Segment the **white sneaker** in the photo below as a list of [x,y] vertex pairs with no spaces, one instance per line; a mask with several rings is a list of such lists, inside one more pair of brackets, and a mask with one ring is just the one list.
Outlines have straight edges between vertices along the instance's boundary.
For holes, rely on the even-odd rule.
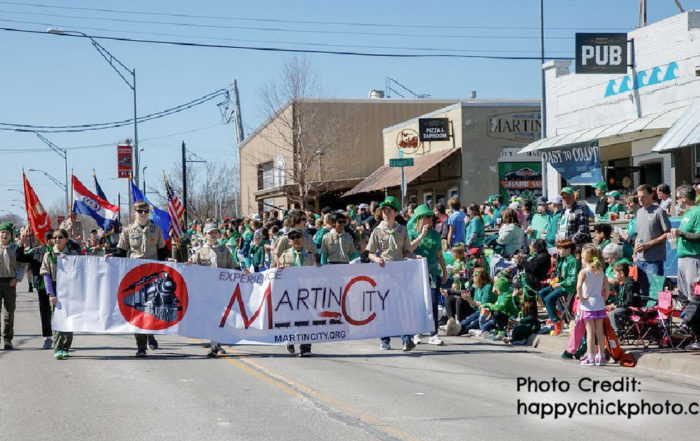
[[419,334],[415,334],[412,339],[414,344],[421,344],[422,342],[421,335]]
[[471,336],[481,336],[482,332],[480,329],[471,329],[468,331],[468,335]]
[[444,342],[440,339],[438,335],[434,335],[429,338],[428,343],[432,345],[440,346],[444,345]]

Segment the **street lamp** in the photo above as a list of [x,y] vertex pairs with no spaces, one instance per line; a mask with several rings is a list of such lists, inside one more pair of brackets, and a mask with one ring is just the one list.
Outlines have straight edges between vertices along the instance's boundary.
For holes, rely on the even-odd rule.
[[65,194],[65,207],[70,211],[69,200],[69,195],[68,191],[69,187],[68,180],[67,151],[65,148],[61,148],[57,146],[38,132],[32,130],[22,129],[16,128],[15,131],[20,132],[30,133],[34,133],[41,141],[48,145],[51,149],[64,159],[65,185],[63,186]]
[[[131,70],[123,64],[120,60],[115,57],[92,37],[80,31],[68,31],[55,28],[48,28],[46,33],[68,36],[81,36],[89,39],[95,48],[133,92],[133,110],[134,132],[133,148],[134,154],[134,181],[137,187],[139,184],[139,159],[138,140],[137,123],[136,78],[135,68]],[[131,75],[132,82],[127,79],[119,67]]]
[[67,191],[67,187],[57,179],[45,171],[37,169],[27,169],[28,172],[38,172],[42,173],[50,180],[56,185],[60,188],[65,191]]
[[149,166],[145,166],[142,168],[143,186],[143,192],[145,197],[147,193],[146,186],[146,177],[145,172],[148,167]]

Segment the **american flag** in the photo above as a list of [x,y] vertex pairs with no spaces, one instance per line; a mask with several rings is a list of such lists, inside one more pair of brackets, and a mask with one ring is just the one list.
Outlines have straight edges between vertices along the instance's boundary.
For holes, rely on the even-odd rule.
[[167,178],[164,177],[168,200],[168,209],[171,219],[169,235],[178,242],[183,234],[180,228],[180,222],[184,214],[184,207],[169,184]]

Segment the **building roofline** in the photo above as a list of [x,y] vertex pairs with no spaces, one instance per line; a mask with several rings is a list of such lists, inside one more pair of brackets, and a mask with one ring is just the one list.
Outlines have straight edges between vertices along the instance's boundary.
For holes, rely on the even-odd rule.
[[[303,98],[296,100],[301,102],[318,103],[337,103],[360,104],[382,104],[386,105],[395,104],[418,104],[429,103],[436,104],[441,103],[455,105],[462,100],[458,98],[433,99],[429,98],[423,99],[405,99],[383,98],[326,98]],[[247,143],[271,123],[291,105],[292,101],[290,98],[272,115],[270,116],[243,140],[238,146],[239,150],[243,148]]]
[[458,108],[473,107],[529,107],[540,106],[540,100],[536,99],[509,100],[507,99],[492,99],[478,100],[472,100],[462,101],[450,105],[410,119],[382,129],[382,133],[386,133],[409,124],[417,122],[419,118],[429,118]]

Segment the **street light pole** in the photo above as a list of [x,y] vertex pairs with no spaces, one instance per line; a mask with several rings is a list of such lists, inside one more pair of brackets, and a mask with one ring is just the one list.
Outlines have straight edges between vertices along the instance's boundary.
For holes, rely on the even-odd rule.
[[[135,69],[130,69],[100,44],[92,37],[80,31],[67,31],[55,28],[48,28],[47,33],[66,36],[81,36],[89,39],[94,47],[133,92],[133,111],[134,133],[133,145],[134,157],[133,170],[134,168],[133,179],[138,188],[139,182],[139,159],[138,140],[137,117],[136,77]],[[130,83],[117,66],[115,66],[115,63],[133,77]]]
[[43,170],[30,168],[26,171],[31,172],[38,172],[42,173],[57,186],[62,189],[62,190],[67,191],[67,187],[57,179],[45,171]]
[[142,178],[143,188],[143,193],[145,197],[147,192],[146,187],[146,176],[145,172],[148,167],[149,166],[144,166],[142,169],[142,174],[143,180]]
[[68,189],[70,188],[68,182],[68,172],[67,149],[59,147],[45,137],[41,134],[37,132],[32,130],[22,129],[17,128],[15,131],[20,132],[33,133],[43,142],[47,145],[63,159],[64,161],[65,185],[64,183],[65,203],[66,211],[70,211],[69,198]]

